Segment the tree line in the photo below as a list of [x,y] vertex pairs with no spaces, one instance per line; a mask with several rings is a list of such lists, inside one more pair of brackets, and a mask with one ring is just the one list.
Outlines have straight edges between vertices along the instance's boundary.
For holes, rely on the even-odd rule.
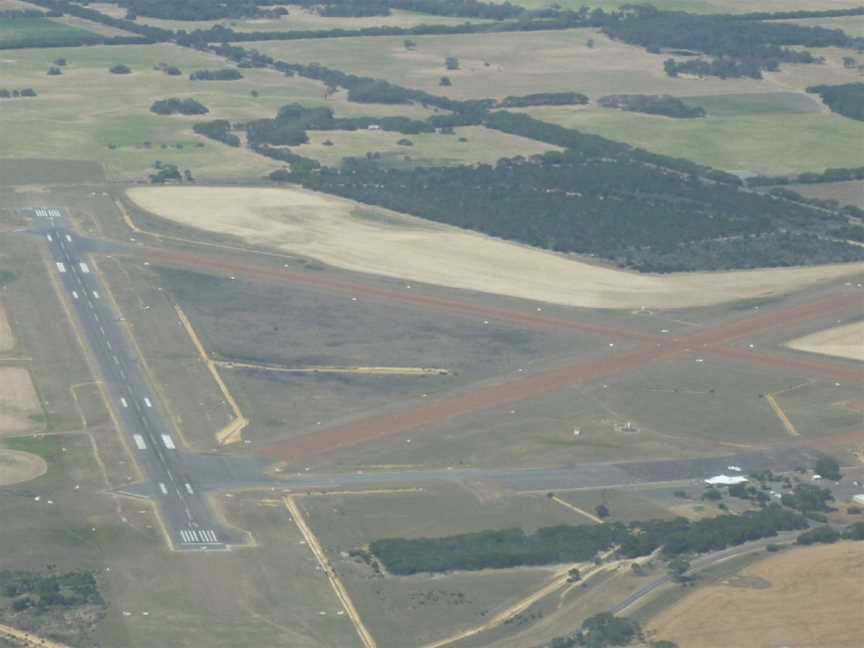
[[36,97],[37,95],[36,91],[32,88],[12,89],[0,88],[0,99],[24,97]]
[[287,10],[283,7],[273,0],[232,0],[228,2],[221,0],[186,0],[179,2],[172,0],[117,0],[111,2],[127,9],[127,18],[132,19],[138,15],[162,19],[179,20],[206,20],[252,18],[273,18],[288,14]]
[[601,553],[613,549],[618,557],[631,558],[649,555],[660,547],[667,557],[720,550],[754,540],[775,536],[778,532],[807,529],[807,520],[800,514],[772,504],[761,510],[694,521],[684,519],[639,521],[626,524],[618,522],[589,525],[543,527],[530,534],[518,528],[418,539],[393,538],[376,540],[370,544],[369,550],[391,574],[406,575],[426,572],[437,573],[458,570],[475,570],[591,561]]
[[805,172],[798,174],[779,176],[771,176],[757,175],[747,179],[747,185],[752,187],[797,184],[809,184],[858,180],[864,180],[864,166],[855,168],[830,168],[821,173],[815,172]]

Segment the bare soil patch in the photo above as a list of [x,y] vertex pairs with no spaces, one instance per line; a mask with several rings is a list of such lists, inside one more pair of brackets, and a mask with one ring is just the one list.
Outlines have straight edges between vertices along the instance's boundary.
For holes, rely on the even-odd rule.
[[854,323],[831,328],[801,337],[788,342],[787,346],[797,350],[864,361],[864,320]]
[[741,576],[694,592],[677,605],[660,615],[648,628],[657,638],[671,640],[689,648],[718,648],[725,645],[746,648],[786,646],[830,646],[834,648],[858,647],[864,643],[864,628],[857,622],[864,607],[864,543],[843,542],[835,545],[793,549],[759,563],[744,571]]
[[854,264],[717,273],[688,273],[669,276],[644,275],[595,265],[569,257],[408,216],[367,207],[328,195],[296,189],[181,187],[138,187],[128,190],[129,197],[146,211],[181,224],[241,238],[249,244],[270,247],[312,258],[345,269],[477,291],[574,306],[601,308],[680,308],[775,295],[820,282],[864,271],[864,264]]
[[15,339],[10,326],[2,303],[0,303],[0,353],[9,351],[15,347]]
[[21,451],[2,449],[0,453],[0,486],[4,486],[29,481],[47,473],[47,464],[43,458],[31,453]]
[[248,243],[309,257],[343,269],[552,303],[593,308],[681,308],[775,295],[816,283],[864,271],[864,264],[854,264],[709,273],[686,273],[662,276],[641,274],[594,265],[569,257],[404,215],[367,207],[329,195],[294,189],[212,187],[136,187],[127,191],[130,198],[146,211],[184,225],[241,238]]
[[2,367],[0,371],[0,434],[19,432],[29,430],[33,425],[33,417],[41,413],[41,407],[28,370],[16,367]]

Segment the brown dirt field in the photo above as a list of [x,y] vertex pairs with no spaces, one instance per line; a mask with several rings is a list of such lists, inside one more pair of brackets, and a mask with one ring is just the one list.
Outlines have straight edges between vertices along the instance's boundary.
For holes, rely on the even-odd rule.
[[15,344],[15,339],[10,326],[3,306],[0,303],[0,353],[7,352],[14,348]]
[[835,309],[858,303],[857,296],[844,295],[745,318],[729,324],[646,348],[612,354],[608,357],[584,362],[465,392],[420,407],[363,419],[272,445],[267,451],[281,460],[294,460],[323,453],[333,449],[393,436],[453,417],[485,410],[513,402],[530,399],[574,385],[588,382],[675,356],[699,345],[724,358],[806,370],[841,379],[859,382],[864,381],[864,372],[814,363],[808,363],[725,348],[707,349],[708,345],[719,345],[745,335],[767,330],[786,322],[797,322],[815,317],[821,317]]
[[14,367],[1,367],[0,372],[0,436],[4,433],[14,433],[29,430],[34,425],[31,417],[41,413],[41,406],[29,373],[26,369]]
[[864,625],[860,623],[864,610],[864,542],[797,548],[768,559],[717,585],[698,590],[659,617],[647,627],[659,639],[668,639],[688,648],[775,648],[779,646],[825,648],[856,648],[864,645]]
[[788,347],[801,351],[864,361],[864,321],[853,323],[824,330],[795,339],[787,343]]
[[11,450],[0,450],[0,486],[4,486],[29,481],[47,473],[47,464],[43,458],[27,452]]
[[128,190],[129,197],[146,211],[184,225],[239,237],[248,244],[269,247],[311,258],[343,269],[552,303],[593,308],[684,308],[773,295],[864,271],[864,264],[709,273],[684,273],[671,276],[646,275],[594,265],[569,257],[404,215],[368,207],[324,194],[295,189],[186,187],[139,187]]

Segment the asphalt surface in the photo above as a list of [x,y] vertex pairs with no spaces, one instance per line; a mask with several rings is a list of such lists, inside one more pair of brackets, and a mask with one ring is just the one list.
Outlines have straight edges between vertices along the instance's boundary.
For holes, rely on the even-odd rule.
[[133,494],[152,497],[160,509],[161,517],[175,549],[224,549],[231,540],[232,531],[220,527],[211,516],[205,494],[198,490],[196,471],[190,470],[197,462],[179,450],[175,432],[151,386],[133,345],[124,330],[121,316],[106,297],[107,293],[86,253],[87,244],[66,227],[61,209],[38,208],[33,210],[38,233],[45,237],[54,261],[53,271],[57,273],[75,317],[96,362],[111,400],[111,406],[128,438],[128,446],[136,455],[135,459],[148,478],[148,483],[138,486]]

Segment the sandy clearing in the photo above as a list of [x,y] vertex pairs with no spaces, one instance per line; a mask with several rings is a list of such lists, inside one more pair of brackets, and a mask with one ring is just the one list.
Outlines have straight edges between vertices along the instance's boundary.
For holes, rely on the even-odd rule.
[[2,303],[0,303],[0,353],[9,351],[15,347],[15,339],[10,326],[4,309]]
[[833,648],[859,647],[864,644],[864,627],[860,622],[864,602],[864,543],[845,542],[834,545],[793,549],[768,559],[717,585],[704,588],[689,595],[680,603],[660,615],[648,628],[657,639],[668,639],[688,648],[718,648],[728,646],[743,648],[790,646],[829,646]]
[[47,473],[47,464],[43,458],[31,453],[13,450],[3,449],[0,453],[0,486],[9,485],[29,481]]
[[15,433],[28,430],[33,427],[33,421],[31,417],[41,413],[41,407],[28,370],[16,367],[1,367],[0,372],[0,436],[4,433]]
[[864,271],[864,264],[857,264],[716,273],[689,273],[670,276],[643,275],[593,265],[583,261],[400,214],[366,206],[324,194],[297,189],[185,187],[135,187],[126,192],[133,201],[148,212],[187,226],[239,237],[249,244],[269,247],[315,259],[343,269],[553,303],[594,308],[680,308],[775,295],[820,282]]
[[786,346],[797,350],[864,361],[864,320],[854,323],[831,328],[801,337],[788,342]]

